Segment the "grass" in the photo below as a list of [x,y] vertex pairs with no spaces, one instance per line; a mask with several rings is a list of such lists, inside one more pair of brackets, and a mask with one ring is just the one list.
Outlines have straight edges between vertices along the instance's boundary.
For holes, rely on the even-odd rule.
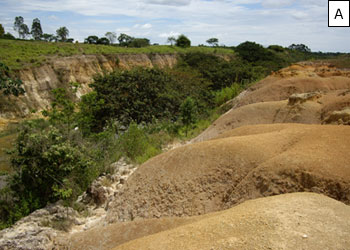
[[107,45],[96,45],[77,43],[64,43],[58,42],[56,43],[40,41],[35,41],[13,40],[0,39],[0,61],[4,63],[13,70],[16,70],[28,67],[39,66],[50,60],[51,58],[77,55],[110,54],[141,53],[157,53],[161,54],[178,53],[200,52],[207,53],[230,54],[234,53],[232,49],[204,47],[198,47],[182,48],[174,46],[160,45],[155,45],[142,48],[130,48]]

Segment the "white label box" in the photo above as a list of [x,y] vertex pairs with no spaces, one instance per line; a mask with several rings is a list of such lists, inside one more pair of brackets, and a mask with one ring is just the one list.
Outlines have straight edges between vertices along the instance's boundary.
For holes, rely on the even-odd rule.
[[328,27],[350,27],[350,0],[342,0],[344,1],[338,0],[329,0],[328,3]]

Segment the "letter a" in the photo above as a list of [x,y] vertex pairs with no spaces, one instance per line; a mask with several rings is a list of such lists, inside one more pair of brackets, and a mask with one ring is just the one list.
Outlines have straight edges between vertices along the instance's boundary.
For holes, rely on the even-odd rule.
[[[334,19],[337,19],[338,16],[340,16],[342,20],[343,18],[342,13],[340,9],[338,9],[336,13],[336,15]],[[338,15],[338,13],[339,13],[339,14]]]

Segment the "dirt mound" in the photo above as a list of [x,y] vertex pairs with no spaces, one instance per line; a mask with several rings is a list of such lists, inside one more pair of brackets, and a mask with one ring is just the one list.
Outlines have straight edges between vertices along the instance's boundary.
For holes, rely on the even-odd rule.
[[204,216],[196,222],[132,241],[120,246],[114,249],[214,249],[312,249],[348,249],[350,244],[350,207],[322,195],[307,193],[296,193],[259,199],[246,202],[229,210]]
[[177,216],[192,216],[225,209],[243,201],[260,197],[292,192],[309,191],[322,193],[346,203],[350,203],[350,155],[347,151],[350,147],[350,126],[333,126],[286,124],[246,126],[225,133],[218,139],[188,145],[168,152],[153,158],[138,168],[126,183],[109,207],[107,218],[109,222],[134,220],[141,217],[145,218]]
[[143,220],[139,220],[131,222],[116,223],[103,226],[97,226],[89,230],[73,234],[69,237],[65,236],[58,239],[55,246],[57,249],[72,250],[90,249],[103,250],[109,250],[113,248],[129,241],[171,229],[197,221],[200,218],[196,217],[176,218],[171,218],[149,219]]
[[350,71],[337,69],[328,65],[312,63],[308,64],[304,64],[300,63],[283,69],[272,74],[258,83],[249,88],[245,96],[238,101],[234,106],[241,106],[253,103],[272,101],[278,101],[288,99],[293,94],[314,92],[316,91],[327,92],[337,90],[343,90],[350,89]]
[[337,90],[325,93],[315,92],[296,94],[291,95],[287,100],[255,103],[243,106],[230,110],[223,115],[195,139],[191,142],[197,142],[207,140],[214,138],[228,130],[247,125],[263,124],[284,123],[322,124],[341,124],[346,125],[350,124],[350,116],[349,112],[350,102],[350,91]]

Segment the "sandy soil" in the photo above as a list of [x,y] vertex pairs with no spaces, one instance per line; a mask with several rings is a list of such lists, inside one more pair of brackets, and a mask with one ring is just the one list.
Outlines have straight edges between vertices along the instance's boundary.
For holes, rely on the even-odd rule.
[[170,216],[192,216],[225,209],[243,201],[264,196],[303,191],[311,191],[325,194],[349,204],[350,200],[350,156],[349,152],[350,144],[350,126],[290,124],[262,125],[246,126],[226,132],[219,138],[178,148],[153,158],[138,168],[128,181],[119,194],[109,206],[107,216],[108,222],[127,221],[139,218],[156,218]]
[[206,249],[210,250],[219,249],[307,249],[311,250],[328,249],[349,249],[350,243],[350,207],[322,195],[307,193],[293,193],[249,201],[238,206],[222,212],[207,215],[196,222],[135,240],[115,248],[113,250],[130,249],[175,249]]

